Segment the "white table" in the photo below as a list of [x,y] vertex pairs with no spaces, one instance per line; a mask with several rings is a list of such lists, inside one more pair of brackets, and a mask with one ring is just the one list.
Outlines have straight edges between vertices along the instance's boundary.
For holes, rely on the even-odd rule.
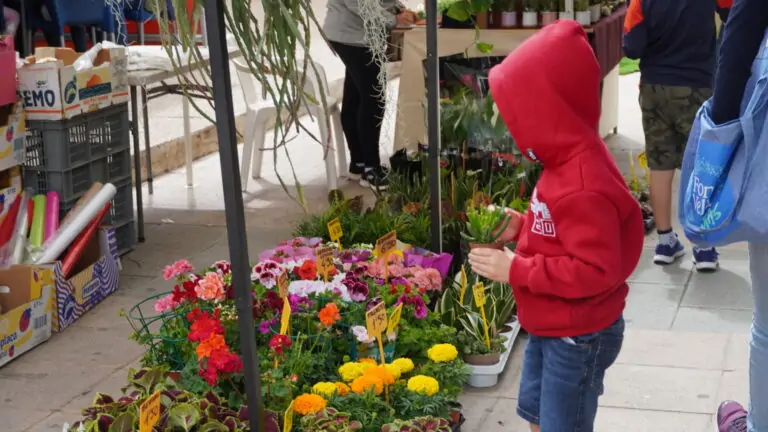
[[[144,224],[142,182],[140,162],[140,142],[138,122],[138,88],[141,87],[142,103],[142,118],[144,125],[145,154],[149,195],[153,194],[153,180],[151,160],[151,148],[150,144],[148,102],[150,92],[155,98],[167,94],[183,94],[176,85],[167,85],[163,82],[178,77],[164,46],[130,46],[128,50],[128,63],[127,84],[130,88],[131,106],[130,130],[133,136],[134,168],[136,196],[138,242],[144,242]],[[193,187],[194,181],[189,99],[183,96],[182,109],[183,115],[186,179],[187,187]],[[200,47],[203,60],[194,63],[182,62],[180,69],[181,74],[190,74],[198,71],[208,64],[208,52],[206,47]],[[242,55],[232,39],[229,49],[229,58],[235,58]],[[148,92],[147,86],[163,83],[163,85]]]

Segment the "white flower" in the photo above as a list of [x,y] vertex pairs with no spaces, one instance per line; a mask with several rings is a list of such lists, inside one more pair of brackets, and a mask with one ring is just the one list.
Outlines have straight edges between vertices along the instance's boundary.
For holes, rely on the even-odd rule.
[[368,344],[372,343],[376,340],[369,337],[368,333],[366,328],[362,326],[353,326],[351,329],[354,335],[359,342]]

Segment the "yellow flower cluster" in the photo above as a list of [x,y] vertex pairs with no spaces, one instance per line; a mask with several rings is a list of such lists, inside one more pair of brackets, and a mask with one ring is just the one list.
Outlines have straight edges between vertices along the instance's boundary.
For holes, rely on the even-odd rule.
[[409,379],[407,383],[407,388],[413,392],[423,394],[428,396],[432,396],[440,391],[439,384],[437,380],[431,377],[426,376],[422,375],[418,375]]
[[363,375],[367,370],[376,366],[376,362],[364,361],[368,359],[364,359],[363,361],[359,362],[348,362],[339,367],[338,371],[343,381],[350,382],[359,377]]
[[399,367],[395,365],[390,363],[385,365],[386,370],[392,375],[395,380],[399,379],[401,376],[401,371]]
[[336,393],[338,389],[335,383],[329,382],[320,382],[315,384],[312,388],[312,392],[315,394],[327,397],[329,397]]
[[451,344],[436,344],[429,349],[427,353],[430,360],[437,363],[448,362],[452,361],[458,356],[458,352],[455,346]]
[[321,396],[314,394],[306,394],[306,393],[299,396],[295,399],[293,404],[295,412],[300,415],[305,415],[319,412],[325,409],[327,404],[326,400]]
[[374,375],[364,375],[355,379],[351,384],[351,390],[356,393],[360,394],[365,393],[368,389],[373,389],[376,395],[380,395],[383,391],[384,385],[382,379]]
[[408,358],[400,358],[393,361],[392,365],[397,367],[400,371],[401,374],[405,374],[411,372],[415,366],[412,360]]

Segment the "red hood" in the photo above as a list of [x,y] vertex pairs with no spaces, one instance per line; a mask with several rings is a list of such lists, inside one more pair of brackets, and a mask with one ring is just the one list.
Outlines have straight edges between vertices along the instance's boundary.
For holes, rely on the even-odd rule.
[[550,167],[558,166],[593,145],[600,142],[598,131],[600,112],[600,69],[586,34],[580,25],[572,20],[562,20],[547,26],[521,44],[500,64],[491,69],[489,76],[490,89],[501,116],[504,120],[519,149],[528,157]]

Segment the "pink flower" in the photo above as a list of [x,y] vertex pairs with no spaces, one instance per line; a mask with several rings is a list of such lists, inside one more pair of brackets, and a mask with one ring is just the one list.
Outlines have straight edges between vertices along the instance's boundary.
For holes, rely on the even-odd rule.
[[438,270],[431,268],[409,267],[412,276],[408,280],[408,282],[417,287],[429,291],[442,291],[442,278]]
[[185,275],[183,274],[191,273],[194,269],[190,262],[185,259],[181,259],[176,262],[170,266],[166,266],[163,272],[163,276],[165,280],[170,280],[178,276]]
[[174,294],[169,294],[168,296],[162,297],[155,302],[154,308],[157,313],[163,313],[174,309],[181,303],[174,300]]
[[225,299],[224,283],[221,275],[215,272],[207,272],[205,275],[195,288],[196,293],[200,299],[209,301],[214,300],[221,301]]

